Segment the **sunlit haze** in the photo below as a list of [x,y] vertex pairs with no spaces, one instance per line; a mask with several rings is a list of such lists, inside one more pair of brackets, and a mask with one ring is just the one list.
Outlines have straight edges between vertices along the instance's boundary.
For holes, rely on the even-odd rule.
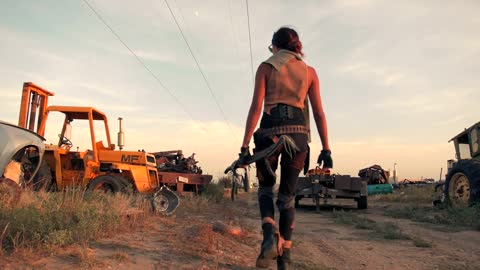
[[[204,1],[172,0],[168,2],[208,82],[208,86],[198,68],[164,1],[134,1],[88,0],[92,6],[157,78],[150,73],[112,33],[82,0],[60,1],[27,1],[1,0],[0,5],[0,120],[17,123],[23,82],[33,82],[55,93],[50,99],[50,105],[92,106],[107,114],[114,143],[118,129],[117,117],[123,117],[127,150],[156,151],[182,149],[187,156],[194,151],[204,171],[217,176],[237,157],[253,92],[252,69],[245,1],[230,0]],[[447,160],[454,158],[453,146],[447,142],[459,132],[480,120],[478,109],[480,77],[480,2],[476,1],[249,1],[252,55],[254,69],[271,54],[267,49],[274,31],[285,24],[297,30],[303,43],[306,62],[317,70],[321,85],[321,94],[328,123],[335,173],[356,175],[359,169],[375,164],[391,170],[396,162],[400,179],[425,177],[439,179],[441,167],[445,172]],[[88,149],[87,128],[72,129],[72,143],[81,150]],[[311,165],[315,162],[321,147],[318,133],[313,131]]]

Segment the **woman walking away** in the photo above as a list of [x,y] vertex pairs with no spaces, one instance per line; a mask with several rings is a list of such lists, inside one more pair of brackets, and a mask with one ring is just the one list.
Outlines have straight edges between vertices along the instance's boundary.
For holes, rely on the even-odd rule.
[[[306,65],[302,60],[302,45],[296,31],[290,28],[282,27],[275,32],[272,39],[272,43],[269,48],[273,55],[261,64],[256,73],[254,92],[253,98],[246,123],[246,127],[239,160],[246,159],[250,156],[249,149],[250,140],[253,134],[255,146],[254,153],[261,151],[281,141],[288,141],[264,159],[256,162],[257,174],[259,181],[258,199],[262,221],[263,239],[261,246],[261,250],[256,262],[257,267],[267,268],[273,259],[277,260],[278,269],[287,269],[291,262],[292,234],[295,214],[294,199],[299,173],[304,167],[308,152],[308,138],[309,130],[304,111],[309,112],[305,107],[307,95],[311,103],[316,124],[323,148],[318,158],[318,164],[323,164],[323,168],[332,168],[331,153],[328,140],[327,125],[322,105],[319,89],[319,82],[315,69]],[[273,190],[276,180],[276,171],[278,164],[280,155],[281,173],[280,184],[276,204],[280,213],[278,231],[274,216],[274,198]],[[259,129],[253,133],[264,107]]]

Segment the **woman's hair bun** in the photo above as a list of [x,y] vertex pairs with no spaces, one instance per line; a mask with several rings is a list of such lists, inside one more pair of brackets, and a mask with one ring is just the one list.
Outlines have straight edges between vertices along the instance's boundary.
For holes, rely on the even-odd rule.
[[273,36],[272,40],[272,44],[276,46],[277,48],[281,49],[285,49],[296,53],[301,55],[302,56],[304,55],[302,51],[302,44],[296,31],[290,28],[286,27],[282,27],[276,31]]

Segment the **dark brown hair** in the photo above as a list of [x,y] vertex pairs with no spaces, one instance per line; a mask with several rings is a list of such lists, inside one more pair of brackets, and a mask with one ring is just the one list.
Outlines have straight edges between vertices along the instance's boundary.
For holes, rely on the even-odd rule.
[[285,49],[296,53],[301,55],[302,56],[304,55],[302,51],[302,44],[299,39],[299,37],[296,31],[290,28],[286,27],[282,27],[276,31],[273,35],[272,40],[272,44],[276,46],[277,48],[281,49]]

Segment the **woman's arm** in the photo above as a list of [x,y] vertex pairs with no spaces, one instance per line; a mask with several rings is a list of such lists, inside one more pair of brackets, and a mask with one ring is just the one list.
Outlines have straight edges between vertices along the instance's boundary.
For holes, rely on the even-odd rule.
[[320,85],[318,77],[314,68],[308,67],[312,78],[308,92],[308,94],[311,104],[315,121],[320,138],[322,142],[322,146],[323,150],[330,150],[328,135],[327,123],[324,112],[321,99],[320,92]]
[[243,140],[242,147],[248,147],[255,128],[261,115],[266,89],[267,76],[271,72],[271,68],[268,64],[262,63],[259,67],[256,73],[255,82],[254,92],[251,105],[249,111],[246,123],[244,136]]

